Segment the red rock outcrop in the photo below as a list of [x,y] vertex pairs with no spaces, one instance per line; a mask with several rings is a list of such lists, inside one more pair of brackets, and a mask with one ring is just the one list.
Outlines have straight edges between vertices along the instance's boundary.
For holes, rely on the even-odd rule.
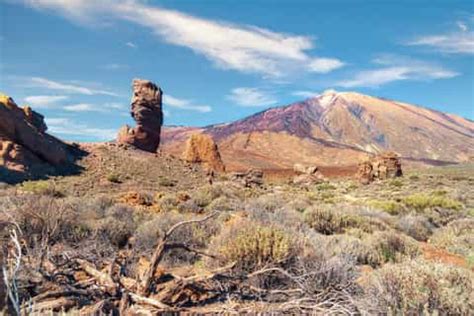
[[299,164],[295,164],[293,168],[294,172],[298,174],[293,178],[293,182],[294,184],[303,185],[309,185],[322,182],[324,179],[324,177],[319,170],[320,169],[316,166],[306,166]]
[[214,141],[210,135],[204,134],[193,134],[188,138],[184,152],[182,157],[186,162],[195,163],[202,163],[206,169],[218,172],[225,172],[225,167],[222,161],[217,145]]
[[392,152],[386,152],[379,155],[374,156],[367,160],[360,163],[358,168],[357,177],[361,183],[367,184],[372,182],[375,180],[380,180],[402,176],[403,172],[402,171],[400,158],[396,153]]
[[136,127],[132,128],[127,125],[120,130],[117,140],[118,143],[131,145],[139,149],[150,152],[156,152],[160,143],[160,139],[161,127],[163,123],[162,102],[162,90],[156,85],[150,81],[138,79],[133,80],[133,94],[131,102],[131,115],[136,123]]
[[19,171],[26,171],[30,165],[41,162],[56,166],[69,162],[68,157],[67,145],[51,135],[45,133],[47,128],[42,115],[35,112],[28,107],[20,108],[9,96],[1,95],[0,98],[0,166]]

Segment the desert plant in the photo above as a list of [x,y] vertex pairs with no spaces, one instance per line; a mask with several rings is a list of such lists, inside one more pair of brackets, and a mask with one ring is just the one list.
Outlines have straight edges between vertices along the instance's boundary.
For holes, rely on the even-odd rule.
[[112,183],[117,183],[115,184],[121,183],[120,176],[118,174],[114,173],[109,173],[111,174],[107,175],[107,180]]
[[403,263],[386,265],[369,277],[367,282],[362,283],[364,287],[367,299],[367,305],[371,314],[416,315],[428,314],[453,315],[469,315],[474,305],[474,275],[470,270],[419,260],[413,260]]
[[39,181],[26,181],[21,184],[20,188],[23,192],[24,191],[41,195],[45,195],[55,197],[63,197],[64,193],[57,188],[53,182],[41,180]]
[[216,251],[219,256],[217,261],[221,266],[236,262],[236,271],[247,272],[251,272],[266,266],[285,266],[292,258],[296,253],[297,245],[294,237],[279,228],[271,226],[264,226],[241,219],[239,220],[233,220],[225,226],[220,234],[213,238],[210,248]]
[[428,219],[423,216],[417,215],[405,215],[399,219],[397,224],[397,228],[413,238],[419,241],[427,241],[429,237],[433,234],[434,226]]
[[437,207],[442,208],[448,209],[459,210],[463,208],[463,204],[458,201],[454,200],[443,195],[436,195],[430,194],[418,193],[407,196],[402,199],[403,204],[407,207],[413,209],[417,211],[424,211],[425,209]]
[[438,229],[430,239],[430,242],[434,245],[438,246],[447,250],[465,257],[470,258],[474,256],[474,219],[469,218],[454,221],[450,223],[445,227]]
[[403,210],[403,206],[398,202],[391,200],[371,200],[367,202],[367,205],[376,209],[382,210],[390,214],[395,215],[396,215],[400,214]]

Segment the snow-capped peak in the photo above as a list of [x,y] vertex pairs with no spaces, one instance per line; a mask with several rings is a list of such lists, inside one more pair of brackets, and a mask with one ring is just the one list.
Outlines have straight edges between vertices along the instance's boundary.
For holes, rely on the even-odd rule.
[[330,89],[331,90],[326,90],[321,94],[317,97],[319,102],[319,105],[323,107],[327,107],[328,106],[337,98],[339,94],[336,90]]

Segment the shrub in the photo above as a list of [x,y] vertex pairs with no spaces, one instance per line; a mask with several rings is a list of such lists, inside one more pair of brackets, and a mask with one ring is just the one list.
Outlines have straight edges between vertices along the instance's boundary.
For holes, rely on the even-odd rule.
[[[141,224],[137,229],[135,233],[135,247],[137,251],[147,254],[150,254],[156,245],[159,239],[163,237],[164,233],[170,229],[175,224],[181,221],[192,219],[189,215],[170,213],[165,214],[160,214],[154,218]],[[218,224],[219,218],[209,220],[204,223],[195,224],[178,229],[171,237],[168,241],[176,243],[182,243],[195,248],[204,248],[209,244],[211,237],[218,233],[219,226]],[[166,263],[173,265],[183,263],[194,263],[199,257],[194,254],[178,249],[167,253],[164,259]]]
[[119,175],[115,173],[112,173],[107,176],[107,180],[112,183],[117,183],[115,184],[121,183],[120,177]]
[[399,262],[404,260],[407,258],[412,258],[416,257],[421,253],[418,244],[410,238],[396,233],[397,232],[377,232],[363,239],[364,244],[368,246],[369,251],[366,259],[366,263],[374,267],[381,265],[388,262]]
[[433,234],[434,226],[429,220],[422,216],[406,215],[399,219],[397,226],[397,228],[413,238],[419,241],[427,241],[429,237]]
[[47,181],[40,180],[42,181],[27,181],[23,182],[20,188],[23,191],[37,194],[41,195],[45,195],[55,197],[62,197],[65,195],[61,191],[57,189],[55,185],[51,182]]
[[383,267],[370,276],[367,282],[363,283],[367,299],[367,305],[371,314],[412,315],[469,315],[474,305],[474,275],[470,270],[430,262],[414,260],[398,264],[390,264]]
[[222,190],[217,186],[212,186],[208,185],[201,188],[192,194],[192,199],[196,204],[198,206],[202,208],[206,207],[207,206],[214,200],[223,194]]
[[461,219],[452,222],[446,226],[436,231],[430,240],[432,244],[440,247],[452,252],[468,258],[474,256],[474,219]]
[[367,205],[373,207],[373,208],[382,210],[392,215],[398,215],[403,209],[402,205],[396,201],[390,200],[383,201],[379,200],[372,200],[367,203]]
[[343,233],[352,228],[357,228],[367,232],[371,232],[375,230],[384,230],[387,225],[378,219],[340,211],[322,207],[308,209],[304,214],[304,221],[312,228],[318,232],[325,235],[339,234]]
[[463,204],[458,201],[449,198],[442,195],[438,195],[418,193],[418,194],[409,195],[401,200],[407,207],[415,209],[417,211],[424,211],[425,209],[437,207],[448,209],[459,210],[463,208]]
[[391,181],[390,180],[389,185],[393,187],[400,188],[403,186],[403,182],[402,181],[398,179],[395,179]]
[[160,177],[158,181],[158,183],[160,186],[167,187],[172,187],[176,186],[176,180],[170,179],[166,177]]
[[226,225],[220,234],[215,237],[212,242],[210,248],[215,250],[219,256],[218,262],[220,266],[227,265],[236,261],[236,271],[251,272],[263,267],[275,265],[284,266],[297,252],[295,238],[281,229],[273,226],[264,226],[244,220],[236,220]]
[[323,182],[325,183],[318,184],[316,187],[317,190],[320,191],[335,190],[336,188],[335,186],[327,182]]
[[394,232],[377,232],[373,234],[369,234],[361,232],[352,231],[350,235],[336,235],[327,237],[320,241],[323,247],[329,250],[333,255],[342,256],[348,256],[353,258],[360,264],[369,265],[375,268],[388,262],[399,262],[409,258],[413,258],[419,255],[420,251],[416,242],[405,236],[399,235]]

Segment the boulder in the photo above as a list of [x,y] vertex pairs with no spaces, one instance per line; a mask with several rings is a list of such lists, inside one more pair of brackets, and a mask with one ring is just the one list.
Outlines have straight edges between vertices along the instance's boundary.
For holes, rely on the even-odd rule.
[[33,110],[29,107],[20,107],[15,103],[13,99],[0,93],[0,173],[3,181],[9,181],[11,177],[20,178],[27,178],[35,174],[44,173],[50,173],[57,168],[62,170],[74,160],[74,156],[69,146],[56,138],[46,133],[47,128],[43,116]]
[[320,169],[316,166],[306,166],[299,164],[295,164],[293,168],[294,172],[298,174],[297,175],[293,177],[293,183],[299,185],[309,185],[322,182],[324,179],[324,177],[319,170]]
[[136,123],[136,127],[132,128],[127,125],[121,128],[116,141],[121,144],[128,144],[145,151],[152,152],[157,152],[160,142],[160,138],[161,128],[163,124],[162,99],[162,91],[157,85],[150,81],[138,79],[134,79],[132,84],[133,94],[131,102],[131,115]]
[[263,177],[263,171],[258,169],[250,169],[245,172],[235,172],[230,175],[230,179],[235,182],[239,183],[243,186],[252,188],[253,187],[259,187],[263,185],[264,184]]
[[[29,151],[41,159],[53,165],[58,165],[68,162],[68,157],[67,146],[56,138],[50,135],[45,133],[47,128],[42,116],[33,111],[29,107],[23,108],[18,107],[12,99],[4,95],[0,97],[0,142],[5,143],[3,147],[4,156],[8,148],[9,153],[14,148],[18,149],[18,146],[23,147],[25,151]],[[18,145],[13,147],[12,143]]]
[[222,161],[217,145],[209,134],[192,134],[186,142],[186,146],[182,157],[184,161],[191,163],[201,163],[206,169],[210,171],[221,172],[225,172],[225,167]]
[[376,180],[383,180],[385,179],[399,177],[403,175],[400,158],[396,153],[392,152],[386,152],[379,155],[374,156],[360,163],[358,169],[356,177],[358,178],[361,183],[366,184],[370,183]]

